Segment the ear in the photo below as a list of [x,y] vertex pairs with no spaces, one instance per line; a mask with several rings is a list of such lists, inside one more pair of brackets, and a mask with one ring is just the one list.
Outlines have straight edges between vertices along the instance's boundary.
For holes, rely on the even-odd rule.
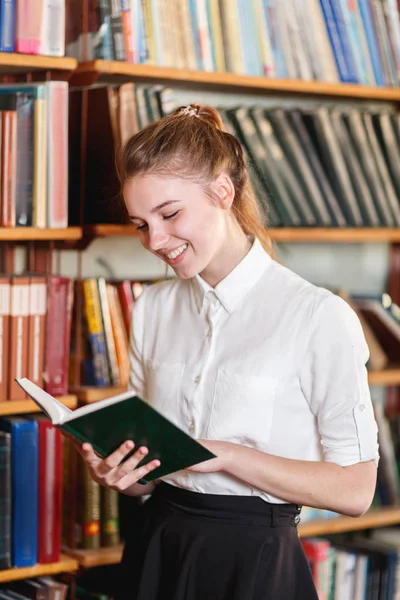
[[218,196],[221,208],[228,210],[230,209],[233,203],[235,195],[235,191],[233,183],[231,179],[227,173],[223,172],[218,176],[214,182],[213,187],[215,192]]

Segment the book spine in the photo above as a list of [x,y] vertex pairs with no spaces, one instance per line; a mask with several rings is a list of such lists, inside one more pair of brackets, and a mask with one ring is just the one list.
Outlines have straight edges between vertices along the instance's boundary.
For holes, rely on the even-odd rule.
[[2,132],[1,155],[1,197],[2,201],[1,208],[1,225],[4,227],[15,227],[16,223],[16,176],[17,154],[17,115],[16,111],[5,110],[1,112],[2,120],[2,124],[1,128]]
[[28,332],[28,378],[41,388],[43,385],[44,359],[45,326],[47,294],[46,278],[31,278],[30,289],[30,302]]
[[121,4],[121,0],[111,0],[111,29],[113,44],[113,53],[116,60],[122,61],[126,60],[124,32],[122,15]]
[[130,63],[134,63],[133,39],[132,35],[131,12],[130,0],[121,0],[122,20],[123,31],[125,47],[126,61]]
[[66,16],[65,5],[65,0],[46,0],[44,3],[44,8],[42,32],[41,37],[41,53],[47,56],[63,57],[65,53],[65,28],[66,24],[65,20]]
[[102,386],[106,386],[110,385],[110,381],[108,368],[105,337],[102,322],[100,302],[96,279],[90,279],[83,282],[84,302],[84,309],[92,355],[95,380],[97,385]]
[[44,5],[44,0],[37,0],[33,3],[32,0],[18,0],[18,6],[16,22],[16,30],[15,51],[20,53],[31,54],[40,54],[41,46],[41,33]]
[[68,226],[68,114],[69,107],[68,82],[53,81],[46,84],[48,93],[47,132],[48,137],[47,186],[48,197],[47,206],[47,227],[52,228],[64,228]]
[[12,481],[13,503],[13,566],[18,567],[33,566],[37,561],[37,536],[38,514],[38,430],[36,421],[25,421],[14,424],[12,431]]
[[39,563],[44,564],[58,562],[61,550],[61,520],[62,498],[62,435],[50,422],[43,420],[38,422],[39,428],[39,504],[38,559]]
[[120,543],[119,524],[118,496],[118,492],[109,488],[101,487],[101,516],[100,520],[101,526],[101,547],[111,547],[116,546]]
[[55,276],[48,277],[48,307],[46,325],[45,378],[44,376],[45,390],[52,395],[64,395],[68,393],[68,368],[70,343],[71,318],[73,299],[72,281],[67,278]]
[[47,142],[47,114],[48,110],[45,86],[38,86],[37,90],[38,92],[34,103],[33,126],[33,187],[32,210],[32,226],[46,228],[47,192],[47,157],[48,153]]
[[14,52],[15,48],[15,29],[16,7],[16,0],[0,0],[0,52]]
[[25,399],[25,393],[21,388],[13,379],[26,376],[28,363],[28,331],[29,309],[29,279],[21,277],[13,277],[11,280],[10,333],[10,359],[9,382],[8,397],[11,399]]
[[8,354],[9,350],[10,309],[11,299],[11,292],[10,279],[6,277],[1,277],[0,280],[0,401],[5,401],[8,397],[9,355]]
[[0,570],[11,568],[11,511],[12,507],[11,484],[11,434],[0,430]]
[[109,374],[111,385],[117,386],[120,385],[120,378],[115,345],[112,328],[110,313],[110,308],[107,293],[105,278],[99,278],[97,282],[99,295],[101,315],[105,340],[109,371]]

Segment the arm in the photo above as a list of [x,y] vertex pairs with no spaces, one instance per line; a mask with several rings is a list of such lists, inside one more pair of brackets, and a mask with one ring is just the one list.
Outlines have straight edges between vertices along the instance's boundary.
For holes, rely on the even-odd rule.
[[291,503],[332,510],[348,516],[357,517],[365,513],[372,501],[375,489],[377,468],[374,461],[362,462],[346,467],[327,462],[294,460],[271,455],[245,446],[222,441],[200,440],[200,442],[219,457],[195,466],[189,469],[198,472],[223,471],[269,494]]
[[[378,458],[377,429],[369,390],[365,363],[368,358],[368,350],[359,321],[354,312],[344,301],[332,294],[324,298],[313,312],[304,349],[300,361],[299,379],[304,397],[316,419],[324,458],[323,462],[290,459],[276,456],[235,444],[205,440],[203,444],[218,456],[213,464],[202,463],[208,470],[213,467],[226,472],[265,492],[289,502],[328,509],[352,516],[359,516],[367,510],[371,503],[375,488]],[[201,465],[193,468],[199,470]]]

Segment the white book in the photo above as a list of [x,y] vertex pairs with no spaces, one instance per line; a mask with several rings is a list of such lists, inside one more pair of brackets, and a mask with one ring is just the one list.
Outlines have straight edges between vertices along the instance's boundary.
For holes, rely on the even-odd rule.
[[65,15],[65,0],[43,0],[43,20],[41,38],[41,53],[48,56],[52,56],[61,57],[65,55]]

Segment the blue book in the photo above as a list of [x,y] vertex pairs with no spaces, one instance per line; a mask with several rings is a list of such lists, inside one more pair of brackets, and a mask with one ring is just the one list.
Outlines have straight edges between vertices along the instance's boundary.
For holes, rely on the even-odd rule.
[[342,7],[341,0],[330,0],[332,12],[335,20],[340,41],[343,51],[344,58],[347,65],[349,76],[349,82],[360,83],[355,62],[355,58],[353,54],[351,40],[350,40]]
[[240,24],[240,29],[246,74],[256,76],[263,76],[263,68],[261,60],[261,53],[257,42],[258,38],[255,19],[254,6],[246,0],[237,0]]
[[189,6],[193,38],[196,58],[197,70],[203,70],[204,68],[201,53],[199,38],[198,23],[196,5],[196,0],[189,0]]
[[15,8],[16,0],[0,0],[0,52],[14,52],[15,46]]
[[12,502],[12,562],[14,567],[25,567],[34,565],[37,561],[38,523],[38,429],[37,422],[17,417],[1,417],[0,422],[0,429],[11,434],[11,440]]
[[263,8],[264,16],[268,30],[276,73],[276,78],[286,78],[287,73],[282,45],[281,37],[278,20],[276,6],[276,0],[263,0],[262,4]]
[[365,33],[375,79],[378,86],[384,86],[385,82],[383,78],[383,69],[382,62],[376,37],[376,33],[370,10],[370,8],[368,0],[358,0],[359,9]]
[[326,24],[329,38],[333,52],[341,82],[348,83],[355,81],[351,77],[347,62],[345,58],[344,50],[341,41],[337,24],[330,0],[320,0],[321,7]]

